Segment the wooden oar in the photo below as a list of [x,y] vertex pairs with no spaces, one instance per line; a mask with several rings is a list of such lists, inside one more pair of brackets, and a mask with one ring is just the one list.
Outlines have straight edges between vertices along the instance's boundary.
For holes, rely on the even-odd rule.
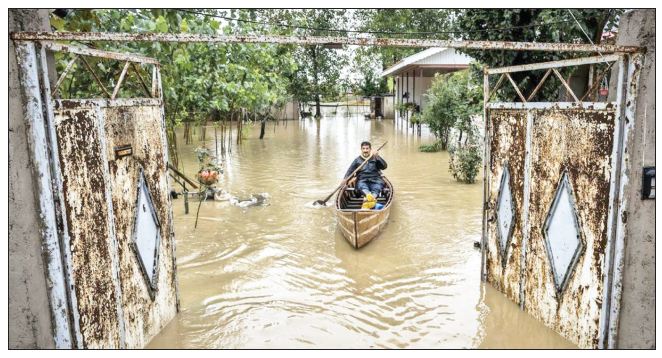
[[[354,176],[374,155],[374,154],[364,160],[364,162],[346,178],[345,178],[341,184],[328,196],[324,199],[315,201],[314,204],[325,206],[326,206],[326,203],[339,189],[343,187],[344,183],[345,179],[349,179],[350,178]],[[386,141],[377,149],[375,153],[379,152],[387,143],[389,141]]]

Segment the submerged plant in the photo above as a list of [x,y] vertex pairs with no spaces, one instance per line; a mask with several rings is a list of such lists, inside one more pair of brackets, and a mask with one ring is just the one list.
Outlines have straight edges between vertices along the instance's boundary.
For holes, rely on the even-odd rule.
[[209,149],[205,147],[197,147],[195,151],[199,164],[200,169],[197,175],[198,181],[204,186],[212,186],[218,182],[220,176],[223,172],[222,165],[216,161],[217,158],[211,155]]
[[424,152],[437,152],[441,150],[441,143],[440,141],[436,141],[435,143],[428,145],[423,145],[419,146],[419,151]]
[[449,151],[450,156],[449,161],[449,170],[455,179],[467,183],[474,183],[479,170],[482,159],[480,152],[479,146],[475,144],[468,144],[470,145],[465,145],[458,148],[451,148]]

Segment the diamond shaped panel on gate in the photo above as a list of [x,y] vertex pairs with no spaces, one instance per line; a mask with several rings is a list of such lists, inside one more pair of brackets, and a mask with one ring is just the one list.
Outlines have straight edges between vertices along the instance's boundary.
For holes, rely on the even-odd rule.
[[511,240],[514,226],[513,223],[515,215],[515,210],[512,200],[512,196],[510,184],[510,176],[507,161],[502,168],[504,168],[502,173],[500,187],[497,200],[497,212],[496,216],[497,222],[498,241],[502,259],[502,265],[505,267],[507,260],[508,247]]
[[554,281],[556,289],[559,294],[563,292],[567,284],[568,280],[575,268],[584,246],[580,236],[580,228],[572,189],[567,172],[564,172],[556,191],[555,197],[544,224],[543,231],[548,257],[551,264]]
[[143,171],[141,168],[139,176],[138,190],[136,202],[136,209],[133,234],[132,246],[136,254],[151,297],[154,298],[154,292],[157,288],[160,239],[160,225],[149,190],[146,183]]

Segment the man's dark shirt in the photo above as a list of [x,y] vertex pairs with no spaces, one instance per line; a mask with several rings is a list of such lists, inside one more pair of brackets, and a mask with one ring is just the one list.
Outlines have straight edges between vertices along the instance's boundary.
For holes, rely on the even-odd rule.
[[[386,169],[387,165],[386,161],[379,156],[377,160],[373,157],[365,164],[357,174],[358,180],[369,179],[381,179],[381,174],[380,170]],[[364,162],[365,158],[358,156],[352,163],[349,168],[344,177],[346,178]]]

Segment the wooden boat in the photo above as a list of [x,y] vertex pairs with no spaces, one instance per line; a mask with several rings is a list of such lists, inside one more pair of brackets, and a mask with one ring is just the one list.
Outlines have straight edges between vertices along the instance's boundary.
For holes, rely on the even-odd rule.
[[394,196],[394,192],[392,184],[386,177],[382,176],[385,184],[382,194],[377,200],[385,206],[380,210],[361,210],[363,198],[352,188],[343,187],[336,197],[336,209],[339,227],[346,240],[356,249],[363,247],[379,234],[388,221],[390,211]]

